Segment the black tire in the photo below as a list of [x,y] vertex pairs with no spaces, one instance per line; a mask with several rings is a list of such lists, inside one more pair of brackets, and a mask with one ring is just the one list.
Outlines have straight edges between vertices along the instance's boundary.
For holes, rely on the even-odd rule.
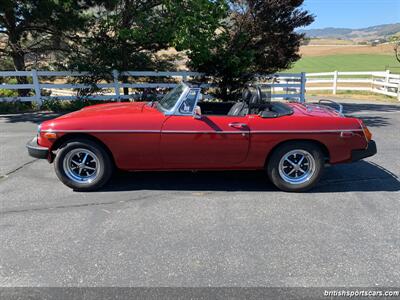
[[[268,160],[266,168],[267,172],[269,178],[275,186],[284,191],[291,192],[301,192],[309,190],[317,184],[323,172],[324,164],[324,156],[322,150],[318,145],[311,142],[305,142],[299,141],[297,142],[292,142],[284,144],[275,149]],[[301,181],[296,183],[288,182],[288,179],[285,180],[281,175],[280,168],[280,163],[284,156],[292,151],[298,151],[296,150],[304,151],[311,155],[312,159],[313,159],[314,171],[310,172],[309,176],[305,177],[303,182]]]
[[[76,191],[93,191],[98,189],[104,185],[109,180],[113,173],[114,167],[111,159],[109,155],[102,146],[97,143],[90,140],[82,139],[74,140],[68,141],[60,147],[60,149],[57,154],[54,163],[55,171],[58,178],[67,186]],[[97,169],[95,176],[88,182],[79,182],[76,178],[75,180],[71,178],[71,172],[68,172],[68,166],[66,166],[68,157],[75,151],[79,151],[78,149],[88,150],[96,156],[97,160],[95,165]]]

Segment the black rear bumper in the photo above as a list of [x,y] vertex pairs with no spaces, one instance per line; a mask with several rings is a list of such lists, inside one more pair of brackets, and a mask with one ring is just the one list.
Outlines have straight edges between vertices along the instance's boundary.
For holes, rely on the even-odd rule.
[[49,149],[45,147],[38,145],[36,136],[35,138],[30,141],[26,144],[26,146],[28,150],[29,155],[35,158],[46,159],[48,158],[49,153]]
[[377,153],[377,149],[375,141],[371,140],[372,141],[369,141],[366,149],[357,150],[353,150],[351,156],[351,160],[353,161],[357,161],[374,155]]

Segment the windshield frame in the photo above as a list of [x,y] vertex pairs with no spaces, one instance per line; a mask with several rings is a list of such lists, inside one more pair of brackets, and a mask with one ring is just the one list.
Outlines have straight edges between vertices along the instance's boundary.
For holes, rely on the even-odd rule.
[[181,103],[186,96],[189,91],[190,91],[190,87],[186,84],[183,82],[181,82],[166,94],[163,98],[179,86],[183,86],[184,88],[177,100],[171,109],[168,110],[161,105],[160,106],[160,102],[157,102],[156,106],[158,110],[166,115],[174,115],[176,111],[180,106]]

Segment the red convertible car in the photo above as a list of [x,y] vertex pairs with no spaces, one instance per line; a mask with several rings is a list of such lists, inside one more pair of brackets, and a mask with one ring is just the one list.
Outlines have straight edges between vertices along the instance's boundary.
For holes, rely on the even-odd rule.
[[86,191],[98,189],[108,181],[115,168],[129,171],[152,170],[250,170],[265,169],[270,180],[280,189],[286,191],[305,191],[314,186],[320,178],[325,165],[350,162],[374,155],[377,151],[375,143],[371,138],[371,133],[361,120],[343,116],[341,111],[322,103],[315,104],[271,102],[260,86],[254,85],[244,89],[242,99],[224,112],[214,111],[209,102],[202,101],[201,89],[182,82],[159,101],[153,102],[110,103],[91,106],[42,123],[39,127],[37,136],[27,144],[29,155],[38,158],[44,158],[54,163],[56,174],[63,183],[75,190]]

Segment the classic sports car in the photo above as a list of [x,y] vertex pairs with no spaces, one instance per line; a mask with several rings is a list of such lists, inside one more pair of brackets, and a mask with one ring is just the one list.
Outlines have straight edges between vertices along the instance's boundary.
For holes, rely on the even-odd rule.
[[91,106],[42,123],[39,127],[37,136],[27,144],[29,155],[38,158],[44,158],[54,163],[56,174],[63,183],[75,190],[85,191],[98,189],[108,181],[115,168],[128,171],[149,170],[250,170],[265,169],[270,180],[280,189],[286,191],[305,191],[314,186],[320,178],[325,165],[356,161],[373,155],[377,152],[375,143],[371,138],[371,133],[361,120],[343,116],[341,112],[328,105],[318,104],[272,102],[261,86],[257,85],[249,86],[244,89],[241,101],[234,104],[223,112],[214,110],[210,102],[202,101],[201,89],[182,82],[157,102],[108,103]]

